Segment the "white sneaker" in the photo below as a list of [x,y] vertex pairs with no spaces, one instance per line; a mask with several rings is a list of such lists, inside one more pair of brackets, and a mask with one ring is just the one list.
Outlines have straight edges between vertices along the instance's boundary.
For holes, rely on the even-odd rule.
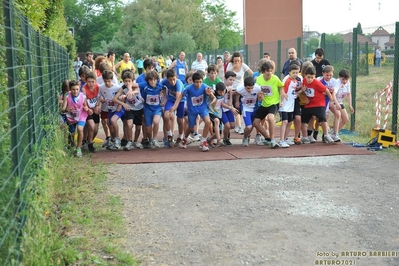
[[249,146],[248,139],[249,138],[243,138],[242,142],[242,146],[244,147],[248,147]]
[[192,137],[192,139],[194,142],[199,141],[200,141],[200,135],[198,134],[194,134]]
[[121,147],[121,140],[119,138],[115,138],[114,142],[115,144],[116,149],[120,149]]
[[133,147],[137,149],[143,149],[143,146],[140,142],[136,141],[133,143]]
[[279,147],[283,148],[287,148],[291,146],[287,144],[286,141],[282,140],[281,141],[280,140],[278,144],[279,146]]
[[291,140],[287,138],[285,141],[285,143],[289,145],[289,146],[296,145],[294,144],[296,143]]
[[206,139],[204,140],[203,140],[200,146],[202,146],[202,151],[209,151],[209,147]]
[[332,134],[331,137],[332,138],[334,142],[340,142],[341,140],[338,135],[339,134]]
[[309,135],[308,138],[310,143],[315,143],[316,141],[316,139],[312,136],[314,135]]
[[258,134],[255,136],[255,143],[258,144],[258,142],[262,141],[261,140],[261,136],[262,135]]
[[155,139],[153,139],[150,144],[152,149],[159,148],[160,146],[157,140]]
[[304,144],[310,144],[310,141],[308,137],[301,137],[301,143]]
[[279,147],[277,143],[273,138],[270,142],[270,146],[271,148],[275,148]]
[[128,141],[126,145],[125,145],[123,149],[126,151],[130,151],[132,146],[132,141]]
[[239,133],[240,129],[240,127],[236,126],[234,129],[235,134],[236,133]]
[[109,146],[110,138],[109,137],[105,139],[102,145],[102,148],[107,148]]
[[243,135],[244,133],[244,129],[240,127],[239,130],[238,134]]
[[334,141],[330,135],[328,134],[324,136],[324,141],[327,143],[333,143]]

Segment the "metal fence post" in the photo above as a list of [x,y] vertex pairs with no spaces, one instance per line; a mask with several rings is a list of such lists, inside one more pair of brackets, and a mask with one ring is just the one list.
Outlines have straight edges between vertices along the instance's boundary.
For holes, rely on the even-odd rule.
[[[358,62],[358,56],[357,46],[358,48],[357,42],[358,44],[357,35],[357,28],[353,28],[353,43],[352,48],[353,50],[349,52],[350,60],[351,62],[352,60],[352,80],[351,84],[352,90],[351,95],[352,93],[352,105],[355,110],[356,110],[356,81]],[[352,113],[354,114],[351,114],[351,122],[350,129],[351,131],[355,131],[356,113]]]
[[399,59],[399,22],[395,22],[395,50],[394,57],[395,55],[394,62],[394,67],[393,90],[393,95],[392,116],[392,131],[398,132],[398,89]]
[[366,52],[365,50],[366,65],[366,74],[368,77],[369,73],[369,69],[368,58],[368,53],[369,55],[368,51],[369,47],[368,49],[368,42],[365,43],[365,48]]
[[12,154],[13,169],[13,173],[17,176],[21,176],[21,170],[19,167],[19,159],[18,138],[19,134],[18,129],[18,118],[16,109],[17,99],[16,93],[17,93],[15,88],[16,84],[17,76],[13,62],[16,62],[16,56],[14,46],[15,48],[15,38],[13,34],[15,30],[15,26],[13,10],[11,8],[11,4],[9,0],[5,0],[4,5],[4,19],[5,27],[6,47],[6,51],[8,83],[7,82],[8,89],[9,107],[10,111],[9,112],[11,135],[11,145],[10,149]]
[[281,56],[281,47],[282,45],[281,40],[278,40],[277,43],[277,69],[276,73],[278,73],[277,76],[281,76],[281,61],[282,63]]
[[264,45],[263,42],[260,42],[259,46],[259,50],[260,54],[258,58],[260,59],[263,58],[264,49]]
[[29,151],[32,155],[33,149],[33,145],[36,144],[36,134],[35,130],[36,126],[35,120],[36,116],[35,115],[35,111],[33,107],[33,95],[32,72],[31,51],[30,42],[29,25],[27,17],[23,16],[22,19],[22,23],[23,41],[24,47],[27,52],[25,53],[26,57],[26,74],[28,95],[28,111],[29,139],[31,140],[29,143]]
[[302,50],[302,39],[303,38],[299,37],[297,39],[297,58],[301,58]]

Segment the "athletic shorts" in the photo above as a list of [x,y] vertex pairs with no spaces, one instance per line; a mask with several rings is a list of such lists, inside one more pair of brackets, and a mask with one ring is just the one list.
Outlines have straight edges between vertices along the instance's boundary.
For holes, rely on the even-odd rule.
[[86,120],[93,120],[94,122],[94,123],[98,124],[100,121],[100,115],[98,114],[94,114],[93,112],[93,114],[88,116]]
[[279,106],[277,103],[276,105],[272,105],[268,107],[260,106],[257,110],[255,116],[255,118],[262,120],[269,114],[271,114],[275,115],[277,112],[279,108]]
[[319,122],[324,122],[328,121],[326,119],[325,109],[327,109],[323,106],[324,107],[320,107],[306,108],[302,109],[301,119],[302,123],[306,123],[305,124],[309,123],[309,122],[312,117],[312,116],[316,116]]

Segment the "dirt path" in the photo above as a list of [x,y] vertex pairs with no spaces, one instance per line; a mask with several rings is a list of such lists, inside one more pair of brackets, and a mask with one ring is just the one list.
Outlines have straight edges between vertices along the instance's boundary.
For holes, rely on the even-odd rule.
[[[334,156],[295,158],[253,159],[192,163],[176,163],[125,165],[109,166],[108,192],[120,196],[124,206],[123,214],[126,221],[126,248],[142,260],[144,265],[332,265],[386,265],[399,265],[399,203],[398,160],[387,154],[363,156]],[[369,253],[384,251],[395,253]]]

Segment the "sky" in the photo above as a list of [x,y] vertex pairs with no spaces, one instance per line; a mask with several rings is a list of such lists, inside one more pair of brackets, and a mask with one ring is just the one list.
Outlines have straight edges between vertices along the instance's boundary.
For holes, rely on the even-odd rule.
[[[399,0],[312,0],[302,0],[303,6],[303,26],[304,30],[315,31],[331,34],[336,33],[346,33],[352,30],[360,22],[364,33],[373,33],[380,25],[390,33],[395,33],[395,22],[399,22]],[[226,6],[231,10],[237,12],[237,20],[241,28],[243,27],[243,0],[225,0]],[[318,19],[315,18],[315,11],[314,7],[320,7],[322,11],[326,10],[325,15],[320,14]],[[266,2],[268,0],[262,0]]]

